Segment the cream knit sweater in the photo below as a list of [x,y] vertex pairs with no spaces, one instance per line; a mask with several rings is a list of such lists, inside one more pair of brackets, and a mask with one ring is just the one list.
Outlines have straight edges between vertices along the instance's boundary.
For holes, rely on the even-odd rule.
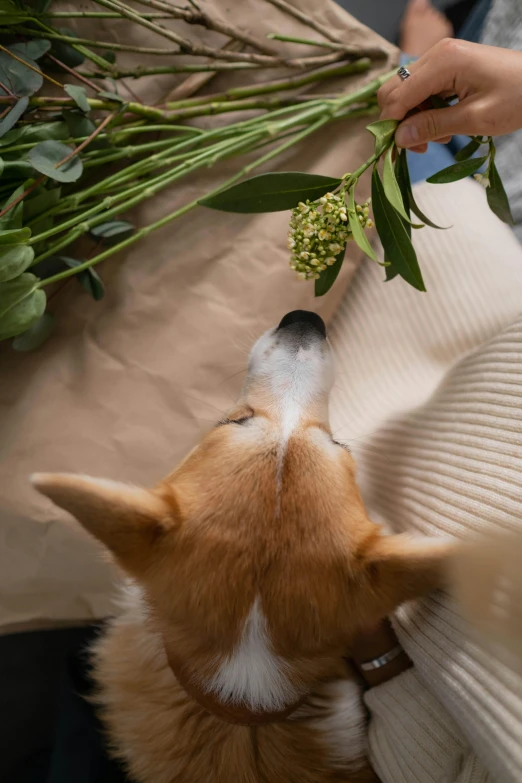
[[[413,233],[428,292],[420,295],[399,279],[382,284],[382,268],[369,262],[362,266],[331,329],[331,338],[337,356],[338,374],[332,406],[334,436],[349,443],[359,465],[360,481],[371,516],[397,530],[413,530],[428,535],[469,536],[473,531],[522,526],[522,317],[522,250],[511,232],[488,211],[484,190],[471,179],[444,186],[422,184],[415,192],[424,211],[441,226],[454,225],[450,231],[421,230]],[[522,677],[473,638],[447,596],[439,595],[401,609],[396,618],[398,636],[415,663],[415,669],[367,693],[367,704],[371,712],[370,741],[372,761],[384,783],[510,783],[522,782]]]

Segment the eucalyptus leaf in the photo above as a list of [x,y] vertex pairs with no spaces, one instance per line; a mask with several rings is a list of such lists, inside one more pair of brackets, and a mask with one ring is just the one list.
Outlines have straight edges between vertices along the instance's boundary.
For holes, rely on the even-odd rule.
[[454,182],[472,175],[486,163],[488,156],[474,158],[458,162],[438,172],[427,178],[427,182],[434,184],[444,184]]
[[[18,229],[22,227],[24,205],[22,200],[14,207],[0,217],[0,232],[9,229]],[[25,184],[23,182],[15,191],[8,196],[0,211],[4,209],[21,195],[26,188]]]
[[385,257],[394,269],[409,283],[418,290],[426,291],[414,248],[404,226],[402,219],[389,202],[385,194],[383,184],[375,166],[372,175],[372,200],[375,223],[385,253]]
[[0,284],[0,340],[8,339],[24,332],[42,316],[46,305],[46,296],[43,290],[38,288],[38,278],[31,274],[25,273],[13,280]]
[[354,240],[360,249],[369,257],[376,262],[377,258],[373,249],[370,244],[359,219],[356,209],[354,191],[354,186],[349,190],[348,212],[349,224]]
[[[101,300],[105,294],[104,284],[94,268],[90,267],[76,274],[76,278],[85,290],[97,301]],[[83,262],[73,258],[60,256],[60,260],[64,262],[69,268],[74,268],[80,266]]]
[[344,260],[346,251],[346,245],[336,257],[335,263],[322,272],[320,275],[319,279],[315,280],[315,297],[319,297],[325,295],[330,290],[338,276]]
[[246,214],[251,213],[262,213],[289,210],[297,207],[300,202],[304,202],[308,199],[313,201],[333,190],[341,184],[341,180],[319,175],[296,172],[283,172],[261,174],[199,201],[200,205],[223,211]]
[[29,239],[31,235],[31,230],[28,226],[27,227],[19,228],[4,230],[0,230],[0,246],[2,245],[17,244],[22,243]]
[[489,186],[486,189],[487,199],[489,207],[499,219],[512,226],[514,223],[508,198],[506,193],[499,173],[493,160],[491,160],[488,171]]
[[19,181],[21,179],[28,179],[35,175],[35,170],[29,161],[20,160],[10,161],[4,160],[4,165],[3,180],[10,180],[14,179]]
[[41,317],[30,326],[29,329],[15,337],[12,344],[13,349],[17,351],[24,352],[32,351],[38,349],[47,339],[53,330],[55,322],[53,317],[49,312],[44,312]]
[[0,246],[0,283],[14,279],[25,271],[31,264],[34,258],[34,252],[33,248],[25,244],[18,244],[16,245],[4,245]]
[[470,139],[472,140],[467,144],[460,150],[456,153],[455,158],[456,161],[459,162],[466,160],[472,156],[479,148],[481,146],[479,142],[474,139]]
[[399,124],[397,120],[380,120],[366,126],[366,130],[373,134],[375,138],[375,148],[374,153],[377,158],[389,147],[394,137],[396,129]]
[[106,91],[102,91],[98,93],[98,97],[104,98],[108,100],[116,101],[120,103],[124,103],[125,102],[123,98],[114,92]]
[[[36,62],[27,56],[22,56],[23,62],[19,61],[10,56],[9,52],[0,51],[0,81],[8,87],[10,91],[18,97],[29,96],[33,94],[39,90],[43,84],[43,76]],[[0,89],[0,94],[5,95],[4,90]],[[25,63],[33,67],[29,69]]]
[[77,155],[66,163],[57,168],[55,165],[59,163],[71,153],[72,149],[60,142],[52,140],[41,142],[31,149],[29,155],[30,162],[37,171],[48,176],[57,181],[62,182],[73,182],[79,179],[83,170],[83,166],[81,161]]
[[95,131],[96,127],[92,121],[82,113],[65,109],[62,113],[68,128],[69,133],[72,138],[77,138],[88,137]]
[[66,122],[59,122],[46,122],[20,126],[8,132],[0,141],[0,147],[49,140],[66,140],[70,135]]
[[[57,39],[53,39],[51,53],[60,61],[71,68],[75,68],[83,63],[85,58],[83,54],[75,49],[72,45]],[[57,27],[58,32],[65,36],[72,37],[78,37],[74,30],[64,27]]]
[[50,189],[44,189],[36,195],[31,195],[29,199],[24,199],[25,205],[25,214],[26,220],[30,220],[58,204],[61,196],[61,187],[55,187]]
[[29,101],[29,97],[25,96],[18,100],[16,104],[12,107],[8,114],[0,120],[0,137],[2,137],[9,132],[20,118],[27,108]]
[[9,46],[9,49],[18,56],[24,59],[28,58],[34,61],[39,60],[42,56],[48,52],[51,47],[51,42],[46,39],[34,39],[27,42],[21,42]]
[[86,91],[84,87],[78,85],[64,84],[64,89],[67,93],[75,102],[81,111],[88,114],[90,110],[90,106],[87,99]]
[[125,237],[121,235],[128,236],[133,233],[135,229],[134,225],[127,221],[118,220],[102,223],[92,228],[90,232],[95,238],[106,240],[110,240],[117,237],[118,242]]
[[24,21],[28,16],[28,14],[18,7],[13,0],[0,0],[0,27],[6,25],[18,24]]

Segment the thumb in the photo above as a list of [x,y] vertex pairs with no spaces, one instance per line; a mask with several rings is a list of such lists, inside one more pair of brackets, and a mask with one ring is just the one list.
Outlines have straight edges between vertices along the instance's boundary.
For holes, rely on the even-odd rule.
[[473,128],[470,129],[465,108],[460,104],[446,108],[422,111],[409,117],[400,124],[395,135],[395,141],[398,147],[409,148],[457,134],[474,134]]

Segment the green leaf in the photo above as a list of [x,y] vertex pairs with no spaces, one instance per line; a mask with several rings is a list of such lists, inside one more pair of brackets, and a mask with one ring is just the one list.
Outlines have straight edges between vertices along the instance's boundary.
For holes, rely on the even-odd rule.
[[30,99],[26,96],[19,99],[9,112],[0,122],[0,137],[2,137],[11,130],[11,129],[20,118],[27,108]]
[[71,148],[57,141],[45,141],[38,144],[30,150],[29,159],[34,168],[41,173],[46,175],[59,182],[73,182],[79,179],[83,170],[83,166],[81,161],[77,155],[65,164],[56,169],[56,165],[70,154]]
[[514,224],[508,198],[506,193],[499,173],[493,160],[491,160],[488,171],[489,185],[486,189],[487,199],[490,208],[499,219],[510,225]]
[[418,290],[425,292],[425,288],[415,251],[401,218],[386,198],[383,185],[376,167],[374,167],[372,175],[372,202],[376,227],[384,249],[386,259],[390,262],[393,268],[408,282]]
[[92,121],[82,113],[69,110],[63,110],[63,116],[68,128],[70,136],[74,138],[88,137],[95,131],[96,127]]
[[64,89],[67,93],[75,102],[81,111],[88,114],[90,110],[90,106],[87,99],[86,91],[84,87],[78,85],[64,84]]
[[308,199],[313,201],[338,187],[342,180],[323,176],[298,172],[282,172],[261,174],[199,201],[200,205],[223,211],[246,214],[272,212],[292,209]]
[[472,175],[486,163],[488,156],[478,158],[474,158],[456,163],[438,172],[427,178],[427,182],[434,184],[444,184],[456,181]]
[[481,146],[479,142],[471,138],[471,141],[464,147],[456,153],[455,158],[456,161],[459,162],[466,160],[472,156],[479,148]]
[[34,258],[34,251],[32,247],[24,244],[18,244],[16,245],[4,245],[0,246],[0,283],[13,279],[24,272],[31,264]]
[[[22,62],[17,61],[6,52],[0,50],[0,81],[4,84],[18,97],[29,96],[38,91],[43,84],[43,77],[39,68],[36,62],[27,56],[21,57],[27,64],[32,66],[36,71],[29,68]],[[5,95],[4,90],[0,90],[0,94]]]
[[51,47],[50,41],[46,39],[35,39],[25,42],[17,43],[9,46],[9,49],[18,56],[27,60],[28,58],[34,61],[39,60],[42,56],[48,52]]
[[33,166],[27,161],[20,160],[12,161],[8,161],[4,160],[4,165],[3,180],[10,180],[14,179],[17,180],[31,178],[35,173]]
[[389,146],[393,140],[397,126],[399,124],[397,120],[380,120],[366,126],[366,130],[373,134],[375,138],[375,148],[374,153],[376,157],[379,157]]
[[435,229],[441,230],[445,230],[445,227],[441,227],[434,223],[421,211],[416,202],[413,195],[409,172],[408,166],[407,151],[404,149],[398,154],[401,161],[401,175],[404,179],[407,186],[408,196],[407,203],[412,212],[425,224]]
[[35,350],[41,346],[47,339],[53,330],[55,321],[52,315],[45,311],[40,318],[27,330],[16,337],[13,341],[12,346],[14,350],[23,352]]
[[[410,181],[409,177],[409,173],[407,165],[406,150],[402,150],[397,152],[395,163],[395,174],[400,192],[405,211],[407,216],[407,220],[403,221],[405,229],[410,239],[411,239],[411,224],[410,215],[409,192]],[[391,279],[388,274],[386,279]]]
[[[84,289],[97,301],[101,300],[105,294],[104,284],[94,268],[90,267],[80,272],[75,276]],[[69,268],[74,268],[80,266],[83,262],[76,259],[60,256],[60,260],[64,262]]]
[[46,305],[46,296],[43,290],[38,288],[38,278],[31,274],[25,273],[13,280],[0,284],[0,340],[8,339],[24,332],[42,316]]
[[104,99],[120,102],[118,103],[123,103],[125,102],[123,98],[118,95],[114,92],[106,91],[101,91],[103,92],[99,92],[97,97],[106,98]]
[[22,243],[29,239],[31,235],[31,230],[28,226],[27,227],[19,228],[0,231],[0,245],[17,244]]
[[[71,68],[75,68],[83,63],[85,58],[83,54],[75,49],[69,44],[53,38],[51,53],[60,61]],[[58,32],[65,36],[72,37],[78,37],[74,30],[64,27],[57,27]]]
[[11,0],[0,0],[0,27],[7,25],[18,24],[24,21],[28,16],[28,14],[22,10]]
[[392,280],[399,275],[398,269],[395,269],[387,257],[385,255],[385,281],[383,282],[388,282]]
[[322,272],[319,278],[315,280],[315,297],[319,297],[325,295],[330,290],[338,276],[343,263],[346,251],[346,245],[336,257],[335,263]]
[[355,189],[353,186],[349,192],[348,212],[349,224],[354,240],[360,249],[373,260],[377,262],[377,258],[362,227],[357,214],[354,193]]
[[[22,199],[16,206],[12,208],[0,218],[0,232],[9,229],[18,229],[22,227],[24,205]],[[6,200],[2,206],[2,210],[19,197],[23,193],[26,188],[25,184],[23,182]]]
[[102,223],[90,229],[90,233],[95,237],[99,239],[109,240],[116,237],[120,241],[123,237],[120,235],[129,235],[133,233],[135,229],[134,225],[127,221],[118,220]]
[[44,188],[41,192],[36,195],[31,195],[29,199],[24,199],[25,205],[25,216],[27,221],[28,221],[58,204],[61,196],[61,187],[56,187],[48,190]]
[[403,197],[394,171],[393,158],[393,151],[395,146],[393,143],[388,149],[384,159],[383,174],[383,181],[384,191],[388,200],[405,221],[411,223],[409,216],[406,211],[403,201]]
[[1,147],[17,144],[43,141],[48,140],[66,140],[70,135],[66,122],[45,122],[20,126],[8,132],[0,141]]

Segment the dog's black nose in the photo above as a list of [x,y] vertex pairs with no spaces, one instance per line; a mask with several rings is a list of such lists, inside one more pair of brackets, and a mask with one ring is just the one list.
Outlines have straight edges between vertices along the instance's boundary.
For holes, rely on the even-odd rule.
[[314,312],[302,310],[295,310],[285,315],[282,319],[277,329],[282,329],[289,326],[296,325],[308,325],[314,328],[324,337],[326,337],[326,327],[322,318]]

